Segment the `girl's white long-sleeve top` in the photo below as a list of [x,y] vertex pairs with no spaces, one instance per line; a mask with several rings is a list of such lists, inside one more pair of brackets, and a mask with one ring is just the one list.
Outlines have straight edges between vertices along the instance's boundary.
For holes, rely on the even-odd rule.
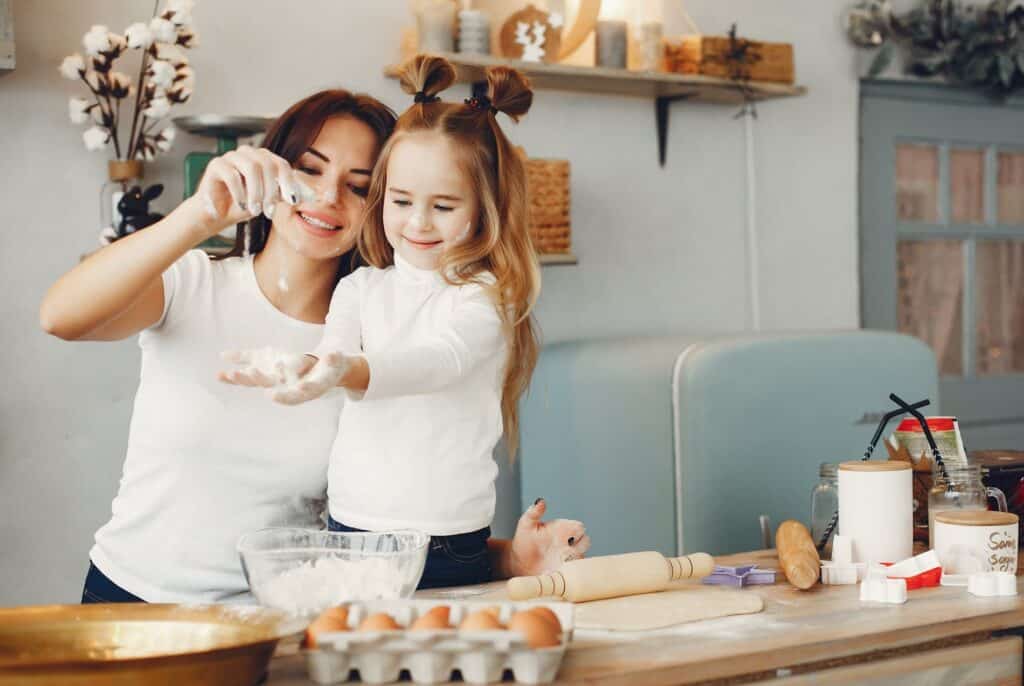
[[501,397],[507,350],[504,328],[494,303],[481,284],[449,286],[437,272],[418,269],[395,254],[395,266],[384,269],[362,268],[340,281],[331,302],[324,338],[316,351],[321,356],[332,350],[365,357],[370,371],[369,385],[364,394],[349,393],[341,414],[328,472],[329,511],[335,520],[353,527],[371,530],[414,528],[435,536],[463,533],[489,526],[494,515],[497,468],[492,453],[502,433]]

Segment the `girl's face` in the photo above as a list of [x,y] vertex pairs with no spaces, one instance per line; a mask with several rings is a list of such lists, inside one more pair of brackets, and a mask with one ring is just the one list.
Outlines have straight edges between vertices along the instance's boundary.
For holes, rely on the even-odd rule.
[[298,179],[315,192],[315,200],[302,200],[295,207],[283,202],[276,204],[273,219],[273,228],[294,251],[310,259],[321,260],[337,257],[352,249],[356,239],[356,225],[369,186],[370,176],[378,151],[378,140],[372,128],[356,118],[342,115],[328,119],[315,139],[293,164]]
[[422,269],[435,269],[445,249],[460,242],[473,233],[478,212],[478,203],[470,181],[456,163],[455,149],[446,137],[432,132],[419,132],[406,136],[396,143],[390,154],[386,171],[386,185],[382,217],[387,240],[395,251],[411,264]]

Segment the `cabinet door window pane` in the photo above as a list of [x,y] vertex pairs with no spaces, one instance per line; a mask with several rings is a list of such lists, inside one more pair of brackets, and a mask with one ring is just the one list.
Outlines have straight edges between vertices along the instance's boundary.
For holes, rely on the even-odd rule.
[[977,366],[979,375],[994,375],[1024,372],[1024,241],[979,241],[976,250],[976,266],[975,273],[977,296]]
[[962,312],[964,273],[963,243],[955,240],[902,240],[897,242],[897,317],[899,330],[924,340],[935,351],[941,375],[963,375],[962,334]]
[[939,159],[938,150],[935,146],[915,144],[897,144],[896,149],[896,172],[895,177],[897,218],[902,221],[910,222],[939,223]]
[[1000,152],[998,156],[997,195],[997,214],[999,223],[1010,225],[1024,225],[1024,153],[1018,152]]
[[984,223],[984,175],[985,157],[983,149],[952,149],[950,153],[950,201],[951,219],[953,223],[979,225]]

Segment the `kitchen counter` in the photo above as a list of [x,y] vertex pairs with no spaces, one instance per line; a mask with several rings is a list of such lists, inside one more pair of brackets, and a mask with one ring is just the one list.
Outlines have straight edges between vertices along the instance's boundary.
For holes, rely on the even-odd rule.
[[[712,683],[833,684],[852,683],[891,684],[1020,684],[1022,672],[1022,634],[1024,630],[1024,595],[1006,598],[981,598],[968,595],[965,588],[943,587],[912,591],[905,605],[861,604],[857,586],[818,586],[804,593],[790,586],[780,574],[777,584],[744,589],[765,599],[763,613],[721,618],[645,632],[577,631],[563,661],[557,682],[641,686]],[[293,646],[284,646],[271,665],[269,686],[309,686],[304,661]],[[717,558],[719,564],[754,562],[765,568],[778,568],[774,551],[760,551]],[[501,583],[473,589],[447,589],[446,595],[483,593],[490,598],[501,592]]]

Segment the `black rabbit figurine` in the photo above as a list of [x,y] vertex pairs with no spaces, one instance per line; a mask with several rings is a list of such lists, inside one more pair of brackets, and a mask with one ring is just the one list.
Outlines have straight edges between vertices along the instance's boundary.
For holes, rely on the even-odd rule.
[[150,202],[161,195],[164,188],[162,184],[154,184],[143,191],[141,186],[134,186],[128,189],[118,201],[117,208],[122,220],[117,228],[117,236],[121,237],[142,229],[162,219],[164,215],[150,212],[149,207]]

